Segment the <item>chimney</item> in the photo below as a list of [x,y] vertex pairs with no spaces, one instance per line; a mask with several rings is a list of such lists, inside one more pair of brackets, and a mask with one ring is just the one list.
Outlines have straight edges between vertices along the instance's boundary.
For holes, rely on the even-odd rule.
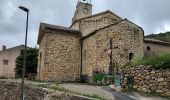
[[4,45],[3,44],[2,51],[5,51],[6,50],[6,46]]

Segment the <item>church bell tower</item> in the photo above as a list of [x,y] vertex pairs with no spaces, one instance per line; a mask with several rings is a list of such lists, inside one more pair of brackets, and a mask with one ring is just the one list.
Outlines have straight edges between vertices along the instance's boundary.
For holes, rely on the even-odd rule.
[[[88,0],[84,0],[82,1],[80,0],[78,2],[76,7],[76,9],[74,14],[74,17],[72,18],[72,24],[74,21],[82,18],[87,17],[92,15],[92,5],[91,2],[88,2]],[[84,2],[83,1],[84,1]]]

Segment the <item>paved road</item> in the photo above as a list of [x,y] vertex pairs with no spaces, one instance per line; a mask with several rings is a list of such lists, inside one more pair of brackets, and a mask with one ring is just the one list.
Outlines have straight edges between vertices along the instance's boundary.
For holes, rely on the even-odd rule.
[[113,97],[114,95],[115,100],[137,100],[139,99],[135,99],[131,97],[128,95],[118,92],[113,91],[108,87],[104,87],[103,89],[111,93],[112,93]]
[[114,95],[115,100],[138,100],[136,99],[132,99],[130,96],[122,94],[123,93],[113,92],[112,91],[113,97]]

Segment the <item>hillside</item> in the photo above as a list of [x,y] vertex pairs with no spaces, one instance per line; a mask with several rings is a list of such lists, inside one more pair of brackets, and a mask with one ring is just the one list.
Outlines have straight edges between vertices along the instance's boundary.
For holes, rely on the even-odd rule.
[[170,32],[164,32],[166,33],[153,34],[151,34],[144,37],[147,38],[155,39],[163,41],[170,42]]

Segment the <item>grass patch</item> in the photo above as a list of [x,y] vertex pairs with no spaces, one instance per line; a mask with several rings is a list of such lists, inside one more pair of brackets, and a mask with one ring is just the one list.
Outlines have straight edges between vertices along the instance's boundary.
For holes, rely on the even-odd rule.
[[154,56],[145,58],[141,58],[134,60],[129,63],[130,66],[145,65],[147,65],[145,66],[151,65],[151,67],[153,67],[155,69],[166,69],[170,68],[170,54],[161,54],[163,55]]

